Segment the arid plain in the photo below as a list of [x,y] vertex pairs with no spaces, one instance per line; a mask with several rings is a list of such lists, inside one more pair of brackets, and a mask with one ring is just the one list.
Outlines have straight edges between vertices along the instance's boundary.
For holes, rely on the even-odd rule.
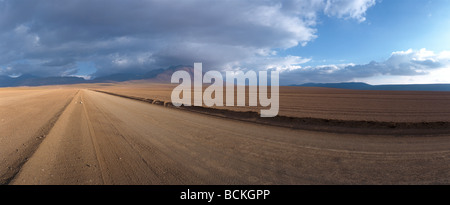
[[[174,85],[128,82],[130,83],[10,88],[0,88],[0,184],[7,184],[450,184],[450,135],[448,124],[450,120],[450,93],[440,92],[360,91],[318,88],[280,87],[280,115],[292,118],[321,120],[321,127],[328,127],[327,122],[338,122],[339,131],[314,129],[298,129],[261,123],[246,119],[234,119],[149,103],[145,99],[168,103]],[[377,127],[364,127],[355,132],[351,128],[359,123],[390,124],[383,132],[376,132]],[[258,111],[261,107],[226,107],[235,111]],[[412,126],[412,132],[402,132]]]

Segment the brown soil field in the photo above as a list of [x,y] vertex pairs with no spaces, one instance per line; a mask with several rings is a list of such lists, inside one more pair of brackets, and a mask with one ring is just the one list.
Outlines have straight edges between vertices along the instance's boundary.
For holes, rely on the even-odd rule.
[[[273,126],[207,115],[93,91],[100,89],[112,92],[164,100],[171,91],[170,85],[97,84],[93,85],[54,86],[30,88],[0,88],[0,184],[7,184],[450,184],[450,134],[430,135],[383,135],[322,132]],[[350,91],[319,89],[281,88],[294,92],[295,99],[311,99],[319,103],[320,99],[317,95],[328,96],[323,93],[338,92],[332,97],[347,96],[345,101],[351,104],[361,96],[353,97]],[[404,93],[400,100],[424,95],[424,102],[445,102],[446,93],[413,93]],[[441,119],[441,115],[425,117],[416,113],[422,119]],[[321,102],[321,106],[335,104],[344,107],[342,103]],[[431,109],[437,111],[437,106],[429,106],[421,110]],[[315,118],[325,113],[317,111]],[[372,93],[372,98],[383,100]],[[304,91],[297,95],[296,89]],[[350,115],[357,118],[363,115]],[[393,103],[397,100],[388,99]]]
[[[363,91],[342,89],[320,88],[281,86],[279,102],[280,102],[279,115],[284,116],[304,118],[312,118],[361,121],[400,122],[446,122],[450,121],[450,92],[399,91]],[[129,96],[152,99],[163,101],[171,101],[171,93],[176,84],[157,84],[147,83],[133,84],[125,83],[123,84],[105,84],[92,87],[94,89]],[[215,107],[215,108],[239,111],[251,111],[258,112],[262,109],[267,109],[260,106],[256,107],[224,107]],[[246,102],[248,102],[248,89],[247,91]]]

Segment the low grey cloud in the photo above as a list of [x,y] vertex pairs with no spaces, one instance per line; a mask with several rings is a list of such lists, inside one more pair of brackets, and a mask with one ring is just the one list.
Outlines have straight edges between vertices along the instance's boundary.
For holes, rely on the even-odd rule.
[[446,51],[436,54],[432,51],[429,51],[425,49],[417,50],[410,49],[406,51],[393,52],[389,58],[382,62],[377,62],[373,61],[367,64],[356,65],[356,64],[329,65],[315,66],[308,66],[281,73],[280,78],[284,78],[283,83],[287,85],[292,84],[297,84],[315,82],[328,83],[345,82],[377,76],[412,76],[427,75],[436,70],[450,67],[450,54]]
[[232,67],[246,68],[256,65],[262,69],[268,66],[255,63],[268,58],[278,62],[286,57],[277,57],[275,50],[284,49],[306,44],[317,37],[316,25],[317,14],[323,12],[331,17],[353,19],[363,22],[366,9],[374,5],[373,0],[282,0],[216,1],[202,0],[180,1],[142,0],[83,0],[71,1],[49,0],[1,0],[0,5],[0,75],[10,75],[31,74],[43,76],[71,75],[77,73],[76,62],[92,62],[97,70],[93,75],[98,76],[121,72],[143,72],[148,70],[182,64],[190,65],[195,61],[201,61],[214,69],[226,69]]

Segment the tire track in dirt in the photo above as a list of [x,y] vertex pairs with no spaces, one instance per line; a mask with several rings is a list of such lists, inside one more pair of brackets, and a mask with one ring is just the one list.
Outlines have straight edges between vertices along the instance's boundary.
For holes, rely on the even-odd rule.
[[80,91],[78,90],[73,97],[69,99],[62,109],[59,111],[46,123],[33,135],[32,140],[29,141],[28,146],[24,150],[18,159],[14,162],[12,164],[8,169],[8,171],[0,176],[0,184],[10,184],[14,179],[20,171],[24,164],[31,158],[50,131],[58,120],[61,115],[66,109],[68,106],[78,94]]
[[403,137],[339,134],[299,130],[239,121],[162,107],[92,91],[81,90],[65,110],[39,148],[22,168],[11,184],[191,184],[380,184],[449,184],[449,161],[450,157],[448,137]]
[[[131,161],[134,169],[110,162],[111,171],[126,170],[123,175],[115,174],[117,182],[136,184],[132,179],[124,179],[125,174],[148,177],[146,183],[153,184],[155,181],[149,169],[144,175],[137,175],[137,165],[142,157],[151,162],[154,167],[168,170],[163,183],[172,183],[191,184],[188,180],[194,178],[196,184],[249,184],[253,183],[300,184],[306,183],[321,184],[396,183],[400,184],[417,183],[448,183],[447,173],[441,173],[448,168],[448,143],[445,137],[432,138],[414,137],[395,138],[391,136],[368,136],[333,134],[287,129],[273,126],[267,127],[252,123],[247,123],[192,113],[176,109],[165,109],[161,106],[154,106],[139,102],[100,93],[86,92],[86,95],[97,108],[88,107],[102,115],[109,130],[115,127],[126,137],[131,140],[131,145],[145,146],[147,153],[139,154],[121,139],[119,134],[114,135],[114,131],[102,138],[101,151],[108,149],[113,152],[121,151],[127,148],[126,154],[137,156]],[[110,156],[114,154],[104,152]],[[158,123],[153,123],[156,118]]]
[[395,136],[414,135],[420,136],[429,135],[437,136],[440,135],[448,135],[450,132],[450,122],[446,121],[416,122],[398,122],[376,121],[366,121],[346,120],[328,119],[304,117],[302,118],[299,117],[277,116],[269,118],[261,118],[259,112],[249,111],[237,111],[225,109],[219,109],[211,107],[195,106],[184,106],[176,107],[169,101],[162,101],[158,100],[125,95],[99,90],[91,90],[93,91],[124,98],[145,102],[170,108],[174,108],[206,115],[259,124],[266,125],[304,130],[316,131],[332,133],[352,134],[373,135],[371,134],[384,135],[397,135]]
[[[94,130],[86,108],[85,103],[83,105],[83,107],[84,115],[86,119],[89,130],[89,132],[92,144],[93,144],[95,157],[97,160],[98,166],[99,164],[100,173],[102,180],[103,184],[104,184],[110,181],[106,179],[105,174],[105,167],[106,167],[104,159],[101,156],[99,150],[100,149],[96,139],[95,131]],[[85,102],[82,94],[80,94],[81,103],[82,102],[84,102]]]

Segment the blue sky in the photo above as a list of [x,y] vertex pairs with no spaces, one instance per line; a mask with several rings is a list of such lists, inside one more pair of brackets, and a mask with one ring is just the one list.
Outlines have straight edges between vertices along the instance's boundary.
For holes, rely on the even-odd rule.
[[344,63],[355,63],[360,64],[367,63],[373,60],[380,61],[387,59],[393,51],[402,51],[410,49],[419,49],[424,48],[435,51],[439,51],[448,50],[450,46],[450,1],[440,0],[386,0],[380,1],[366,11],[366,19],[363,23],[354,20],[339,19],[320,14],[317,29],[318,38],[308,43],[305,47],[299,46],[287,49],[282,53],[286,55],[298,55],[312,58],[310,65],[319,65],[325,62],[333,64]]
[[[376,1],[375,5],[367,9],[365,13],[365,21],[361,22],[355,20],[330,17],[322,13],[318,16],[317,28],[317,37],[305,46],[298,46],[279,51],[279,54],[287,56],[292,55],[310,58],[310,61],[300,65],[304,66],[317,66],[343,64],[367,64],[372,61],[383,62],[390,58],[393,52],[413,50],[418,52],[422,49],[433,52],[437,55],[450,49],[450,5],[450,1],[440,0],[386,0]],[[441,71],[430,77],[426,75],[385,75],[374,77],[343,80],[341,81],[364,81],[372,84],[435,83],[450,83],[450,72]],[[449,74],[448,77],[444,75],[435,80],[436,75]],[[332,79],[324,82],[342,82]]]
[[219,1],[199,0],[182,1],[134,0],[100,0],[96,1],[84,0],[63,2],[58,0],[0,0],[0,75],[19,76],[25,74],[41,76],[76,76],[93,78],[118,73],[144,73],[154,69],[165,68],[175,65],[191,65],[195,62],[203,62],[203,68],[223,71],[236,70],[280,70],[280,84],[284,85],[314,82],[322,83],[333,82],[352,82],[359,81],[374,84],[429,83],[450,83],[450,26],[450,1],[446,0],[244,0]]

